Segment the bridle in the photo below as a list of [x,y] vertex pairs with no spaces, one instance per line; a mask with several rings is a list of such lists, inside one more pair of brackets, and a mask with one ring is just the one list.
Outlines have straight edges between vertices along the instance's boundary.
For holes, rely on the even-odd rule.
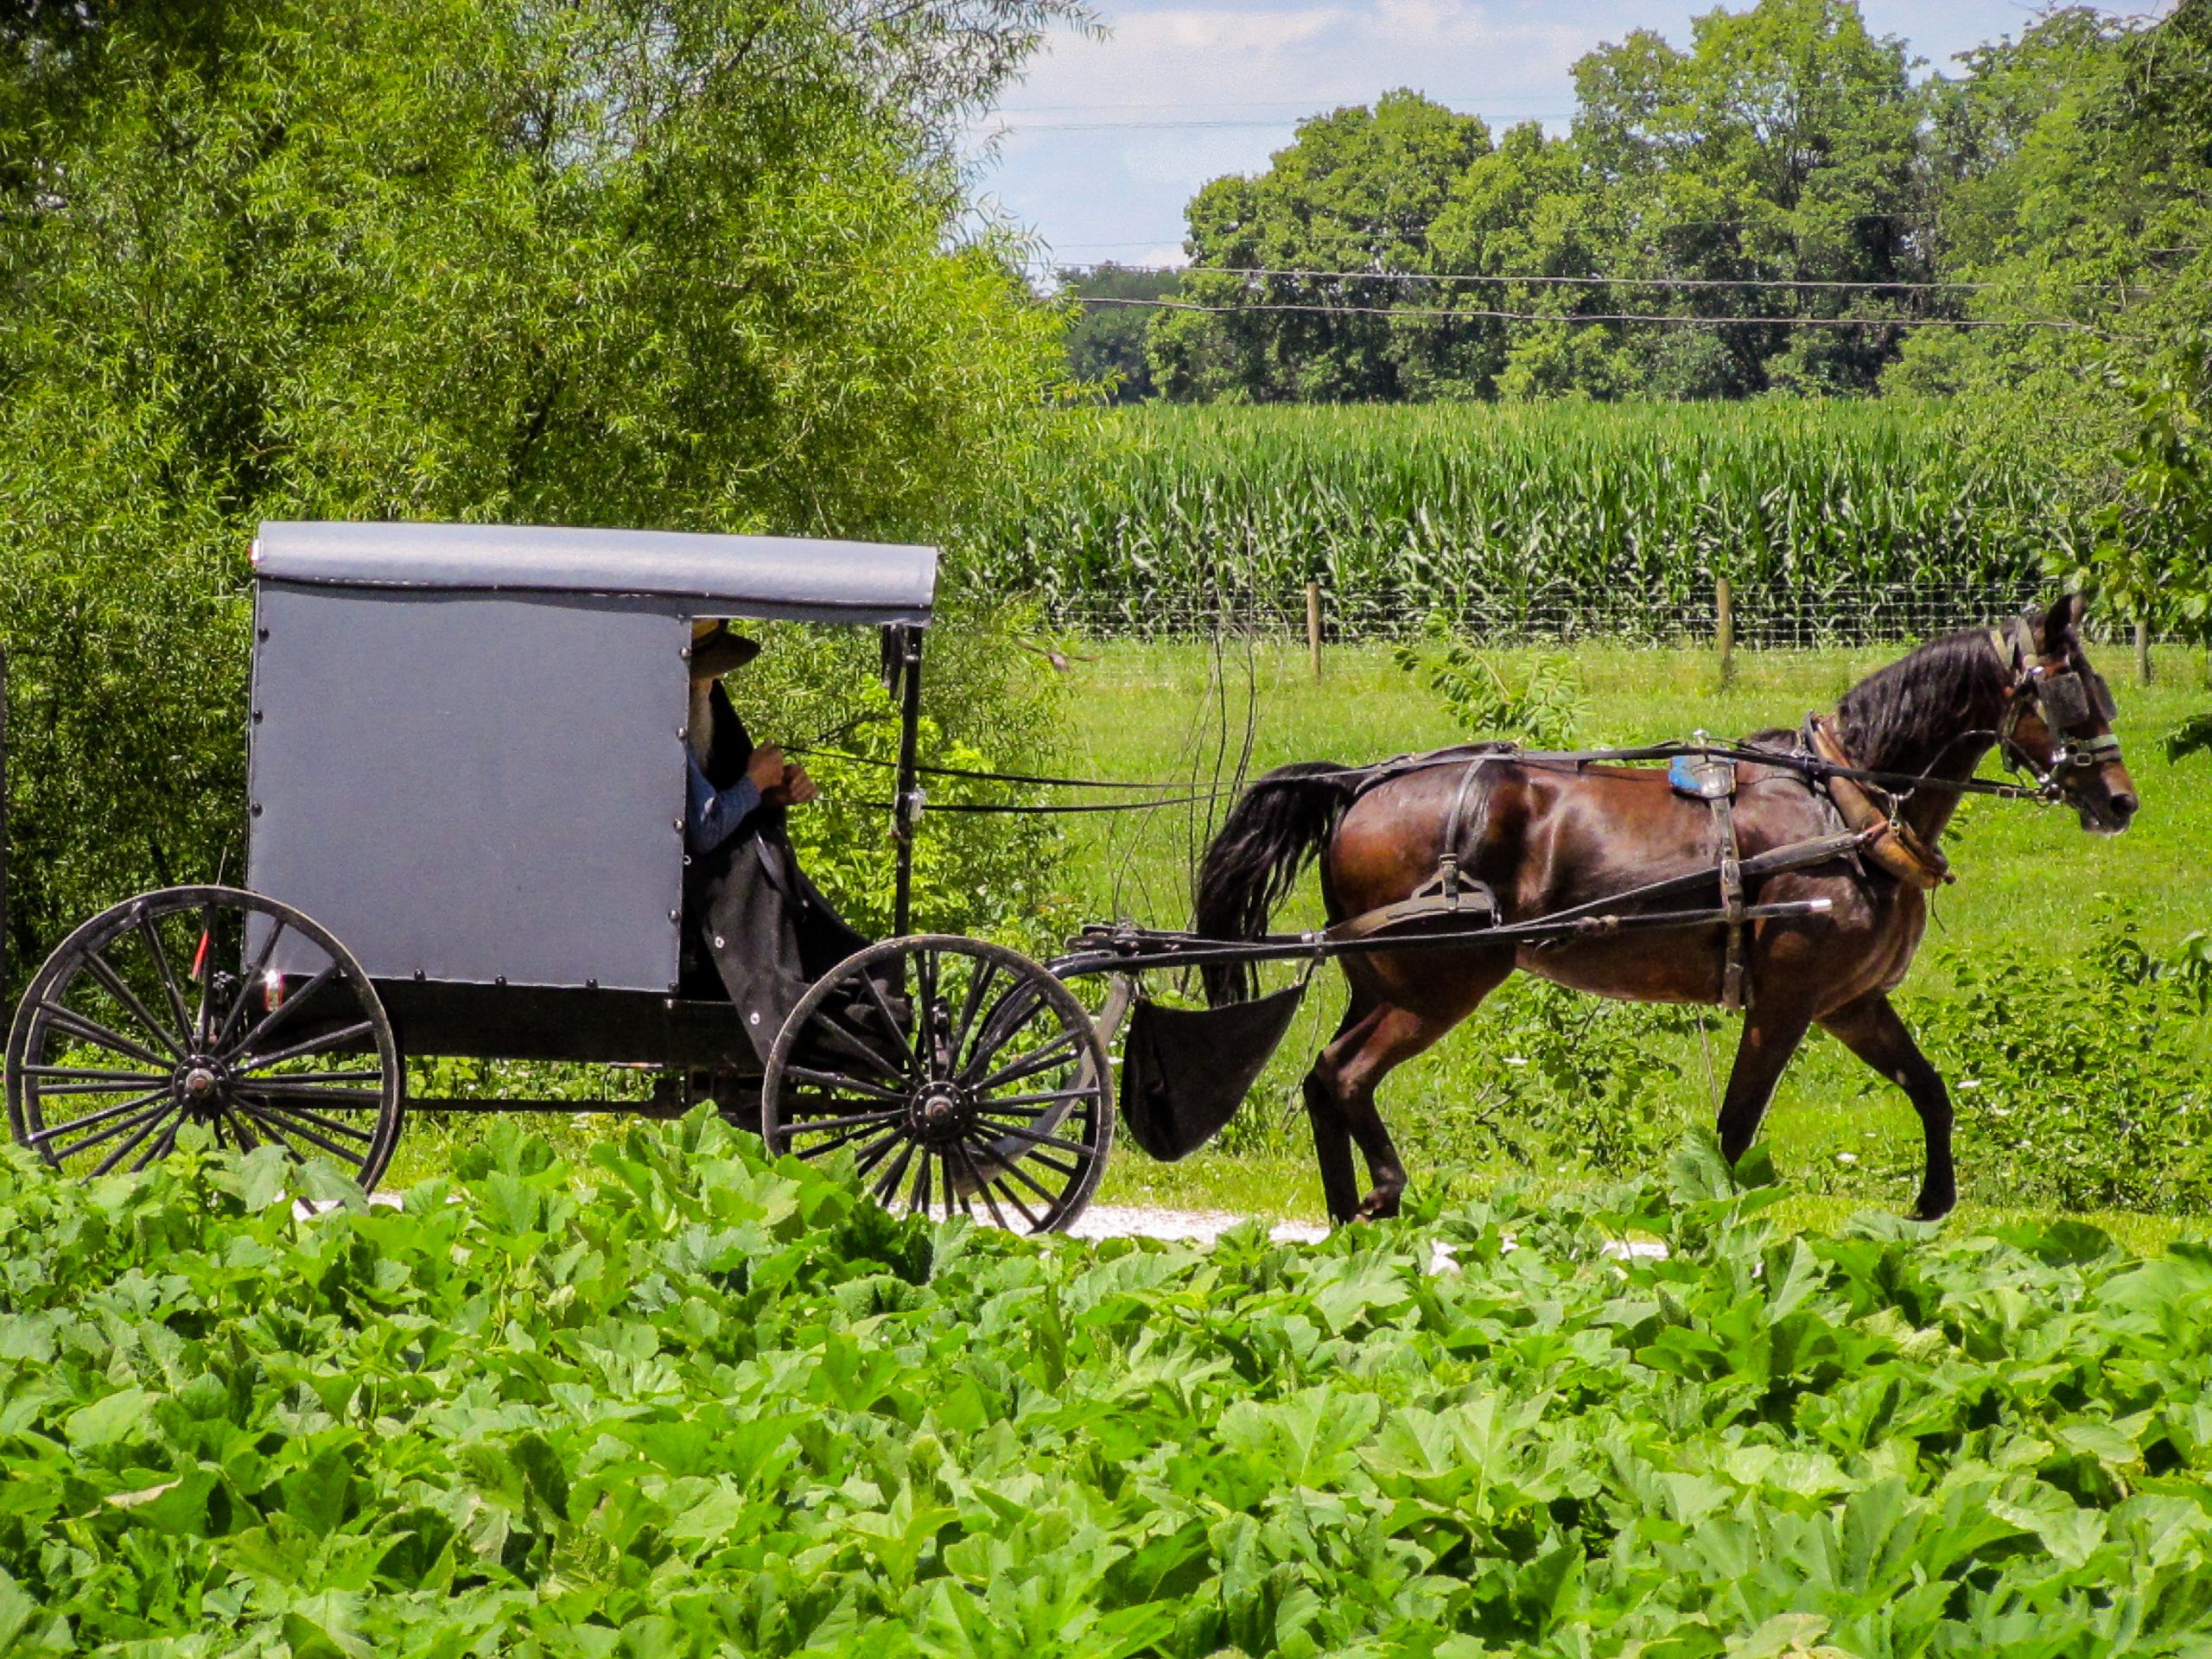
[[[1996,733],[2000,756],[2008,771],[2031,776],[2044,800],[2059,799],[2064,776],[2070,772],[2087,772],[2120,759],[2120,745],[2115,734],[2088,729],[2101,721],[2108,727],[2118,709],[2104,678],[2093,670],[2051,671],[2044,666],[2025,618],[2015,618],[2009,639],[2004,631],[1991,629],[1988,637],[2001,665],[2012,674]],[[2055,745],[2048,765],[2039,764],[2020,747],[2014,734],[2031,694]]]

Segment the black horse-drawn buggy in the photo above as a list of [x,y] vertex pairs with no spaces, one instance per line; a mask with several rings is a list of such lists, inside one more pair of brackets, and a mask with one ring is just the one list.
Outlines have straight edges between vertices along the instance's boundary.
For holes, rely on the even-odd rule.
[[[1789,969],[1789,943],[1864,888],[1873,927],[1904,920],[1866,872],[1908,830],[1901,803],[1931,786],[2076,798],[2086,822],[2121,779],[2102,692],[2053,619],[1966,645],[2005,730],[1905,776],[1803,746],[1669,745],[1612,755],[1539,756],[1492,743],[1352,767],[1288,767],[1248,791],[1211,851],[1198,933],[1096,924],[1049,963],[981,940],[910,933],[912,839],[925,804],[916,739],[937,554],[925,547],[662,532],[378,524],[267,524],[256,544],[246,875],[242,884],[168,887],[122,901],[71,932],[29,982],[10,1032],[4,1078],[14,1136],[66,1173],[144,1169],[194,1123],[217,1145],[328,1158],[372,1186],[412,1112],[537,1110],[682,1113],[708,1099],[780,1152],[812,1159],[847,1148],[860,1178],[885,1204],[1039,1232],[1066,1228],[1096,1191],[1117,1123],[1154,1156],[1179,1158],[1223,1127],[1282,1037],[1304,984],[1251,998],[1253,963],[1346,959],[1352,1010],[1306,1084],[1332,1214],[1351,1215],[1351,1136],[1367,1151],[1386,1214],[1404,1179],[1371,1105],[1380,1071],[1473,1007],[1450,975],[1524,968],[1594,989],[1745,1004],[1753,976]],[[885,677],[902,711],[891,814],[896,933],[818,975],[772,1033],[683,976],[688,664],[696,623],[711,618],[877,627]],[[1638,872],[1594,868],[1536,913],[1499,896],[1507,848],[1491,804],[1548,776],[1586,779],[1635,809],[1620,833],[1672,836]],[[594,1100],[410,1096],[410,1058],[594,1062],[655,1072],[649,1099]],[[1265,931],[1267,908],[1342,825],[1351,851],[1329,868],[1332,925],[1294,934]],[[1741,844],[1731,815],[1738,767],[1793,778],[1820,802]],[[1599,971],[1637,970],[1636,941],[1663,929],[1694,931],[1687,989],[1599,984]],[[1145,972],[1198,969],[1221,1007],[1171,1009],[1138,994]],[[1356,860],[1368,820],[1401,838],[1376,843],[1417,879],[1364,889]],[[2037,789],[1967,780],[1980,752],[1996,740],[2041,775]],[[1847,779],[1885,798],[1897,820],[1835,811],[1823,790]],[[1674,782],[1592,762],[1668,760]],[[1778,976],[1765,1010],[1787,1024],[1788,986]],[[1121,1077],[1109,1052],[1128,1027]]]

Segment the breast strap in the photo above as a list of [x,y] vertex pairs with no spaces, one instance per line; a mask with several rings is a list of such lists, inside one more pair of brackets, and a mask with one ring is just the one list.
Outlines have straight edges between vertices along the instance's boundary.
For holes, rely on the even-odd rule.
[[[1927,845],[1907,823],[1884,813],[1859,783],[1831,773],[1825,780],[1829,795],[1849,828],[1867,836],[1862,855],[1892,877],[1925,891],[1955,880],[1942,851]],[[1809,716],[1805,728],[1808,743],[1817,757],[1840,766],[1853,766],[1830,718],[1818,714]]]

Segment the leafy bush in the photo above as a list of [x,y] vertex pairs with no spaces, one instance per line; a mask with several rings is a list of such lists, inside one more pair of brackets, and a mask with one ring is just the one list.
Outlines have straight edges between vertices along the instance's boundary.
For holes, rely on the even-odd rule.
[[[64,1186],[11,1151],[0,1166],[0,1425],[10,1477],[0,1513],[0,1645],[20,1653],[702,1655],[1207,1656],[1807,1653],[2191,1653],[2212,1608],[2212,1441],[2198,1402],[2212,1382],[2212,1252],[2195,1244],[2139,1262],[2074,1223],[1955,1239],[1886,1220],[1835,1237],[1778,1236],[1701,1140],[1677,1153],[1669,1179],[1537,1204],[1511,1192],[1416,1224],[1351,1228],[1311,1249],[1238,1229],[1211,1251],[1139,1242],[1031,1243],[967,1228],[893,1222],[823,1170],[762,1161],[757,1144],[706,1116],[631,1130],[573,1169],[507,1125],[394,1211],[308,1178],[340,1207],[304,1217],[272,1155],[186,1155],[143,1176]],[[1618,1253],[1631,1236],[1663,1241],[1667,1257]]]
[[[262,518],[456,519],[956,540],[1039,436],[1064,373],[1056,318],[1030,297],[1007,246],[974,221],[945,137],[1008,75],[1066,0],[856,0],[829,11],[755,0],[587,0],[551,9],[524,0],[276,0],[251,6],[35,7],[7,27],[0,86],[0,629],[12,657],[10,958],[19,971],[91,911],[136,888],[241,868],[248,544]],[[957,708],[963,681],[955,671],[934,680],[938,709]]]
[[2032,965],[1963,953],[1948,954],[1941,963],[1956,981],[1955,996],[1915,1000],[1907,1017],[1951,1085],[1957,1115],[1958,1156],[1968,1197],[2005,1205],[2212,1214],[2212,1083],[2206,1078],[2199,1042],[2206,980],[2202,935],[2190,937],[2171,958],[2160,958],[2140,944],[2135,924],[2108,914],[2096,926],[2101,944],[2087,960],[2042,959]]
[[1566,655],[1541,655],[1509,680],[1507,672],[1459,636],[1448,615],[1434,611],[1425,620],[1420,638],[1395,647],[1393,657],[1400,669],[1423,680],[1469,736],[1512,739],[1535,747],[1564,748],[1571,743],[1588,707],[1574,659]]

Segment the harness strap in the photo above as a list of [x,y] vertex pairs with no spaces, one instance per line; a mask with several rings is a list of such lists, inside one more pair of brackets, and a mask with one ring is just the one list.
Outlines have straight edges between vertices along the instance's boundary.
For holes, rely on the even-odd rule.
[[1725,948],[1721,1007],[1727,1012],[1737,1012],[1749,1006],[1750,997],[1747,973],[1744,881],[1738,841],[1732,821],[1733,790],[1712,795],[1708,802],[1715,830],[1719,862],[1718,871],[1725,928]]
[[[1940,849],[1929,848],[1907,823],[1885,814],[1858,784],[1833,772],[1825,779],[1828,792],[1848,827],[1865,835],[1864,855],[1891,876],[1926,891],[1955,880]],[[1840,735],[1827,715],[1815,715],[1808,718],[1807,739],[1816,755],[1839,767],[1852,766]]]

